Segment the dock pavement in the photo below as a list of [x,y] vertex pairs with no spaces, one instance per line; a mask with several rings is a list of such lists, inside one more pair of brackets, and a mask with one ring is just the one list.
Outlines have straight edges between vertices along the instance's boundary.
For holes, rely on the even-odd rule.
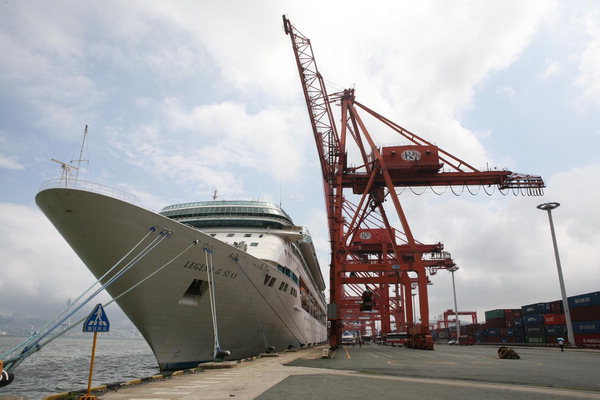
[[182,374],[162,379],[153,379],[105,392],[95,393],[101,400],[141,400],[254,399],[262,400],[281,399],[290,400],[303,399],[379,399],[421,400],[426,399],[484,399],[488,400],[525,399],[531,400],[578,399],[600,399],[600,351],[572,349],[561,352],[556,348],[514,348],[522,358],[515,360],[499,359],[495,346],[459,346],[437,345],[434,351],[419,350],[370,344],[361,346],[345,346],[331,353],[331,359],[321,359],[324,347],[318,347],[240,362],[231,363],[231,368],[207,369],[194,373]]

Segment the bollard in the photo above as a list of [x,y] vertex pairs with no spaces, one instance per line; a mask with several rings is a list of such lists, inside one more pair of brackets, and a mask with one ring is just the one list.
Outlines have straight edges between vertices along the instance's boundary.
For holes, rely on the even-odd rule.
[[3,369],[3,363],[1,359],[0,361],[0,387],[3,387],[9,385],[14,379],[14,375],[13,373]]

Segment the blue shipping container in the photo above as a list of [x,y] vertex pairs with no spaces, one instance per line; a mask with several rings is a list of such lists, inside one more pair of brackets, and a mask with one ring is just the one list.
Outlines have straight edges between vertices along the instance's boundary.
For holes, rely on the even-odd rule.
[[518,318],[513,320],[514,324],[515,327],[519,327],[523,325],[523,322],[521,318]]
[[600,305],[600,292],[594,292],[590,293],[568,297],[568,303],[570,308],[582,307],[594,305]]
[[535,303],[537,304],[532,304],[523,306],[521,307],[522,313],[522,318],[525,319],[526,314],[546,314],[551,312],[550,305],[549,303]]
[[497,328],[489,328],[486,330],[487,336],[499,336],[499,329]]
[[529,325],[544,324],[544,314],[528,314],[523,317],[523,322],[525,325]]
[[583,321],[579,322],[572,322],[573,326],[573,330],[575,334],[589,334],[600,333],[600,321]]
[[526,325],[524,329],[525,331],[526,336],[535,335],[544,335],[545,333],[545,327],[542,323],[537,325]]
[[567,335],[567,329],[566,325],[549,325],[547,326],[546,327],[546,331],[547,335]]

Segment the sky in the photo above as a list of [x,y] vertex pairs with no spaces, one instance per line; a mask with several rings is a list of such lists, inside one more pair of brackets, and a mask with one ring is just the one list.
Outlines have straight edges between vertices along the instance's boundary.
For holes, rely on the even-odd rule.
[[[477,311],[481,321],[484,311],[556,300],[561,297],[547,214],[535,206],[550,201],[562,203],[553,216],[568,296],[600,290],[600,194],[600,3],[592,1],[380,1],[368,4],[360,1],[126,1],[5,1],[0,4],[0,230],[0,314],[54,315],[94,281],[91,274],[35,205],[34,197],[45,180],[60,178],[60,166],[50,160],[78,160],[85,125],[89,128],[78,178],[109,185],[137,196],[144,207],[156,211],[172,203],[209,200],[216,189],[220,199],[256,199],[281,203],[297,224],[310,228],[326,278],[329,248],[320,167],[289,38],[283,33],[282,13],[311,41],[317,62],[331,92],[354,87],[358,101],[481,170],[494,167],[542,176],[547,186],[543,197],[443,193],[403,190],[400,198],[415,238],[424,243],[442,242],[460,268],[455,274],[458,310]],[[429,300],[432,319],[453,306],[451,274],[442,270],[430,278]],[[388,131],[373,131],[379,145],[399,141]]]

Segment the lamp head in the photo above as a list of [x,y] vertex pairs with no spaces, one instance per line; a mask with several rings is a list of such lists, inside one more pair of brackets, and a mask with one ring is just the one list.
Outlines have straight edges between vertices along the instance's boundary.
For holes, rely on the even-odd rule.
[[556,202],[547,202],[549,203],[544,203],[537,206],[538,209],[547,211],[550,210],[554,209],[560,206],[560,203]]

